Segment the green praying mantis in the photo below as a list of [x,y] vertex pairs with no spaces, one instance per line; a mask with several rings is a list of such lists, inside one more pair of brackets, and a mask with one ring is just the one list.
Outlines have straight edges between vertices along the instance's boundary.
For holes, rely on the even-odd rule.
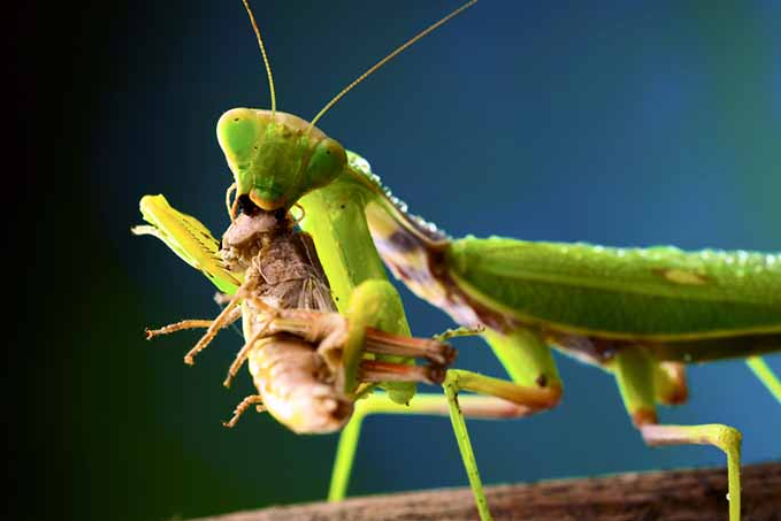
[[[659,425],[656,414],[656,404],[682,404],[687,398],[684,364],[742,357],[780,402],[781,384],[760,357],[764,353],[781,351],[781,254],[705,251],[686,253],[674,248],[620,249],[578,244],[537,243],[501,238],[454,240],[410,214],[383,187],[366,162],[318,129],[315,124],[346,92],[412,44],[475,3],[469,2],[398,48],[339,93],[311,122],[277,111],[270,65],[252,13],[245,2],[267,69],[272,99],[270,110],[233,109],[221,116],[216,133],[235,180],[236,202],[265,211],[286,214],[300,208],[298,225],[312,236],[338,311],[348,319],[351,329],[341,362],[345,373],[341,391],[355,403],[352,418],[342,431],[329,496],[334,501],[344,497],[363,419],[370,414],[449,414],[481,519],[491,519],[464,418],[509,418],[526,416],[555,407],[562,397],[562,385],[551,352],[550,345],[613,374],[631,419],[648,445],[705,444],[720,448],[728,457],[730,521],[740,519],[740,432],[726,425]],[[371,393],[375,387],[362,385],[357,375],[368,330],[375,329],[406,338],[410,333],[398,294],[387,279],[384,264],[417,295],[447,312],[460,325],[483,336],[507,370],[510,380],[489,377],[461,369],[448,370],[442,383],[445,394],[415,394],[414,381],[391,382],[384,393]],[[156,235],[188,263],[203,271],[224,294],[235,294],[241,282],[216,255],[218,245],[203,225],[152,196],[142,199],[142,213],[150,225],[137,231]],[[235,202],[228,211],[235,220]],[[459,395],[463,390],[477,395]]]

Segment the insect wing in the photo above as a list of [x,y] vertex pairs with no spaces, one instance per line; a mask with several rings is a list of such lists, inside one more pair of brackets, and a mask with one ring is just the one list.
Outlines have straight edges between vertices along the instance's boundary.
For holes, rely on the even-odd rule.
[[242,281],[242,277],[226,269],[219,255],[220,244],[203,224],[193,217],[182,213],[170,206],[163,195],[147,195],[140,200],[140,209],[144,219],[149,224],[134,227],[130,230],[137,235],[151,235],[161,240],[189,265],[199,270],[221,291],[228,294],[234,294]]

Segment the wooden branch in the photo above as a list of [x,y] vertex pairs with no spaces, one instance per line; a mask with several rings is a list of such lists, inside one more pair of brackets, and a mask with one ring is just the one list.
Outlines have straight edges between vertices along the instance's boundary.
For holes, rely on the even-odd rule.
[[[726,520],[728,507],[725,496],[727,487],[726,471],[722,469],[702,469],[624,474],[605,477],[559,480],[530,484],[494,486],[486,489],[490,507],[496,520],[534,520],[579,521]],[[465,488],[352,498],[340,503],[317,503],[293,506],[282,506],[201,519],[193,521],[385,521],[420,520],[433,521],[478,519],[471,492]],[[747,466],[743,468],[743,521],[781,521],[781,462]]]

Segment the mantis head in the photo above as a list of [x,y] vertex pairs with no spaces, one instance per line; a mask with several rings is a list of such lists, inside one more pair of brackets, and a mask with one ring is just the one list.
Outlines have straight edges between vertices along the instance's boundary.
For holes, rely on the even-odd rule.
[[235,179],[238,197],[247,196],[256,205],[266,211],[289,208],[308,192],[326,185],[332,181],[344,171],[347,161],[345,149],[340,144],[306,121],[294,115],[270,110],[235,108],[224,113],[217,123],[217,137]]

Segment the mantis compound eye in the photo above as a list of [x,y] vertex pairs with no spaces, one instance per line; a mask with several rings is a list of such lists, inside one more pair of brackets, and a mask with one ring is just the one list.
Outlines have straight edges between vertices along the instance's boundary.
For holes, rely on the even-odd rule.
[[249,161],[255,153],[258,141],[262,134],[262,127],[255,112],[251,109],[237,108],[225,112],[218,121],[217,128],[217,134],[218,140],[228,162],[232,169],[239,167]]
[[337,141],[327,138],[319,142],[314,149],[310,158],[306,173],[309,183],[310,189],[321,187],[329,183],[341,174],[344,170],[347,161],[345,149],[337,142]]

